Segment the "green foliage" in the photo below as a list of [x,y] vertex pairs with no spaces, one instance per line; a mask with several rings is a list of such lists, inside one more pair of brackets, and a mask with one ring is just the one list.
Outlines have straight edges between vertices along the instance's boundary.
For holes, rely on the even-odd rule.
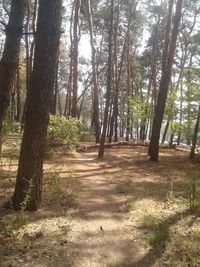
[[57,144],[62,144],[66,145],[68,150],[70,151],[74,149],[78,143],[80,139],[81,131],[81,124],[79,120],[71,118],[68,118],[68,119],[63,116],[51,115],[50,118],[50,123],[48,129],[47,146],[48,148],[53,146]]
[[142,123],[145,123],[145,120],[146,122],[149,117],[150,119],[149,111],[150,107],[145,97],[137,96],[133,96],[128,98],[128,104],[130,108],[130,114],[131,118],[133,116],[136,120],[139,119],[140,119]]
[[21,209],[25,211],[30,203],[31,201],[31,199],[30,188],[28,192],[27,192],[25,197],[22,203],[20,203]]
[[172,90],[169,94],[168,96],[166,105],[165,110],[165,115],[166,115],[168,120],[170,121],[173,120],[173,117],[176,111],[175,112],[176,106],[175,108],[175,103],[177,92],[176,90]]
[[179,122],[175,121],[171,121],[170,126],[170,130],[172,134],[175,134],[180,132],[181,130],[181,126]]
[[21,126],[19,122],[15,121],[14,121],[10,118],[12,117],[11,114],[12,113],[11,109],[7,109],[3,124],[3,135],[7,135],[11,133],[19,133],[21,129]]
[[90,127],[90,128],[86,126],[83,126],[81,132],[81,141],[93,142],[95,141],[94,130],[94,129]]

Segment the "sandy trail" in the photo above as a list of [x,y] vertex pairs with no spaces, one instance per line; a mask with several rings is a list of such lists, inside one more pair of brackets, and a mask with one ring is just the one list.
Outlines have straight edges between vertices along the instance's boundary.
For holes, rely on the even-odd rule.
[[138,231],[132,225],[127,218],[127,214],[121,210],[126,200],[123,194],[116,191],[116,183],[123,170],[118,166],[107,165],[96,160],[96,153],[87,153],[81,154],[76,165],[78,173],[77,177],[80,183],[80,190],[78,194],[78,198],[79,202],[78,211],[73,214],[73,222],[72,230],[70,233],[70,238],[73,245],[72,250],[76,248],[77,255],[73,266],[97,266],[101,267],[116,266],[135,266],[135,263],[144,255],[145,251],[137,241],[136,235]]

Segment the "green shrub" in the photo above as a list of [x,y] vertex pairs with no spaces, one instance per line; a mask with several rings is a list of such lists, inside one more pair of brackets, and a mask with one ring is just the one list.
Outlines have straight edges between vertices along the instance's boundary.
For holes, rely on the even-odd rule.
[[3,134],[6,135],[10,134],[11,133],[19,133],[21,129],[21,124],[18,122],[11,119],[12,115],[11,117],[11,111],[9,108],[6,112],[6,113],[3,124]]
[[142,225],[143,228],[149,231],[149,232],[145,234],[144,238],[147,243],[152,246],[156,246],[155,245],[160,243],[161,242],[166,242],[167,240],[168,235],[169,227],[167,222],[153,216],[150,216],[148,215],[144,217]]
[[48,129],[47,144],[47,148],[60,144],[65,145],[67,146],[67,150],[73,150],[79,142],[81,133],[81,124],[79,120],[71,118],[68,118],[68,119],[63,116],[51,115],[50,117],[50,121]]
[[93,142],[95,141],[95,137],[94,130],[92,127],[82,126],[81,131],[81,138],[80,140],[84,142]]

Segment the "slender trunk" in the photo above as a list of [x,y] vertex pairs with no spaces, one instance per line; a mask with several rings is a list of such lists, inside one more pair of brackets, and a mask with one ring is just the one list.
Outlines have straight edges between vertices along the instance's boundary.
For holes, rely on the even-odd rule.
[[65,103],[65,109],[64,114],[66,117],[70,117],[71,115],[72,93],[72,88],[73,80],[72,82],[73,74],[73,26],[74,8],[75,3],[74,1],[71,13],[70,22],[70,28],[69,33],[70,31],[70,43],[71,41],[70,50],[70,67],[68,80],[67,85],[67,93]]
[[[122,53],[119,65],[119,70],[117,76],[115,87],[115,92],[113,110],[113,121],[111,121],[111,128],[112,130],[113,126],[112,124],[115,123],[115,128],[114,133],[115,131],[114,141],[117,142],[118,138],[117,133],[118,135],[118,126],[119,104],[119,93],[121,80],[123,64],[124,64],[126,48],[127,48],[127,44],[130,32],[130,27],[131,29],[132,21],[134,16],[135,8],[136,10],[136,5],[135,1],[133,1],[129,17],[128,24],[128,25],[124,42],[123,47]],[[110,134],[110,142],[112,139],[113,132],[110,133]],[[124,130],[120,131],[123,132],[123,131]]]
[[21,93],[20,78],[20,66],[19,68],[20,64],[18,60],[17,78],[16,87],[16,97],[17,99],[16,103],[17,101],[16,106],[16,121],[20,122],[21,114]]
[[54,92],[52,94],[52,104],[51,113],[54,115],[56,115],[57,111],[58,94],[59,89],[58,80],[59,63],[59,50],[58,52],[56,66],[55,74],[54,83]]
[[173,131],[170,135],[170,139],[169,146],[170,150],[173,146],[174,137],[174,133]]
[[200,105],[199,105],[197,117],[195,127],[192,141],[192,145],[190,155],[190,159],[194,159],[195,155],[196,144],[197,142],[198,134],[199,130],[200,118]]
[[110,143],[112,142],[113,132],[115,135],[114,142],[115,140],[115,143],[118,138],[117,132],[118,128],[118,114],[117,116],[118,110],[118,91],[117,87],[118,77],[118,37],[119,15],[120,1],[118,1],[117,10],[116,9],[117,16],[116,14],[116,19],[114,27],[113,36],[114,34],[114,53],[113,58],[114,62],[113,67],[113,77],[114,75],[113,82],[113,106],[110,123],[110,131],[108,139],[109,144]]
[[61,97],[58,89],[58,107],[59,115],[62,116],[63,115],[62,110],[61,100],[60,97]]
[[73,37],[73,92],[72,103],[72,107],[71,116],[74,118],[78,117],[77,116],[77,102],[78,84],[78,53],[79,35],[79,17],[81,0],[75,0],[75,5],[74,18]]
[[183,86],[181,83],[180,96],[180,113],[179,128],[177,141],[177,145],[180,145],[181,139],[182,128],[183,114]]
[[130,105],[129,101],[130,93],[130,50],[129,52],[130,48],[130,37],[129,35],[127,42],[127,82],[126,80],[127,86],[127,116],[126,121],[127,119],[126,128],[127,126],[126,133],[126,141],[129,141],[130,133]]
[[[29,38],[27,37],[25,41],[26,51],[26,95],[29,88],[30,78],[31,73],[33,69],[33,61],[35,45],[35,34],[32,36],[32,40],[30,46],[30,51],[29,48]],[[36,25],[38,6],[38,0],[36,0],[34,1],[34,5],[32,21],[31,25],[32,25],[31,29],[34,34],[36,31]],[[26,108],[26,99],[24,105],[23,110],[23,112],[21,120],[21,125],[23,130]],[[27,33],[29,31],[29,27],[28,26],[29,22],[30,10],[28,10],[27,18],[28,23],[26,23],[26,29]]]
[[108,45],[108,61],[107,80],[107,87],[106,100],[106,104],[105,108],[104,115],[103,129],[101,137],[100,146],[98,156],[98,158],[102,158],[104,155],[104,146],[106,135],[106,134],[108,119],[109,108],[111,95],[112,85],[112,57],[113,43],[112,45],[113,39],[113,26],[114,0],[111,0],[111,4],[110,9],[111,7],[110,19]]
[[162,139],[162,143],[163,145],[166,139],[167,134],[169,127],[169,119],[166,124],[165,128]]
[[96,53],[94,45],[93,23],[93,20],[91,4],[90,0],[87,0],[87,1],[88,20],[90,35],[90,41],[92,56],[92,75],[93,87],[92,94],[93,106],[93,110],[92,119],[95,130],[96,143],[99,143],[100,141],[100,135],[99,116],[99,100],[97,82],[97,73],[96,64],[97,66],[96,59]]

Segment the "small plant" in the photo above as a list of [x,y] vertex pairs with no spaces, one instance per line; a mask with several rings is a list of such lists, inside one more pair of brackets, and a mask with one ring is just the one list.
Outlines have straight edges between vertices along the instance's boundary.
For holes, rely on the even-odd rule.
[[173,181],[171,181],[170,184],[170,190],[167,194],[167,197],[168,201],[173,201],[174,199],[173,186]]
[[61,179],[59,171],[54,172],[56,171],[53,172],[51,173],[49,178],[49,182],[50,190],[52,195],[56,195],[60,194],[62,190],[61,185]]
[[28,216],[25,210],[21,210],[19,211],[18,211],[16,215],[14,220],[13,225],[14,230],[18,230],[20,228],[25,225],[27,225],[28,221]]
[[196,169],[195,169],[193,164],[189,164],[187,165],[187,169],[185,169],[185,171],[188,176],[190,180],[189,187],[189,194],[188,198],[189,204],[191,210],[195,210],[199,209],[200,205],[199,200],[199,192],[200,194],[197,181],[198,183],[199,174]]
[[153,246],[158,243],[165,240],[167,238],[168,232],[168,226],[167,222],[153,216],[145,216],[143,220],[143,222],[142,227],[150,231],[146,234],[144,238],[149,244]]
[[13,223],[14,223],[14,227],[16,230],[20,228],[28,223],[28,216],[26,212],[26,210],[28,207],[31,201],[31,191],[32,185],[30,185],[28,190],[23,201],[23,202],[20,203],[21,209],[21,210],[16,213],[15,219]]
[[0,221],[0,235],[6,236],[10,236],[14,234],[15,232],[16,231],[28,223],[28,217],[26,211],[23,209],[21,209],[21,210],[13,214],[6,216],[1,220]]
[[32,187],[30,186],[28,191],[25,196],[24,200],[21,204],[20,202],[21,210],[25,211],[30,203],[31,199],[31,194],[30,190],[32,190],[30,188]]
[[190,208],[193,210],[197,205],[196,201],[197,195],[197,189],[196,180],[196,176],[192,175],[191,178],[190,187],[190,191],[189,200]]

